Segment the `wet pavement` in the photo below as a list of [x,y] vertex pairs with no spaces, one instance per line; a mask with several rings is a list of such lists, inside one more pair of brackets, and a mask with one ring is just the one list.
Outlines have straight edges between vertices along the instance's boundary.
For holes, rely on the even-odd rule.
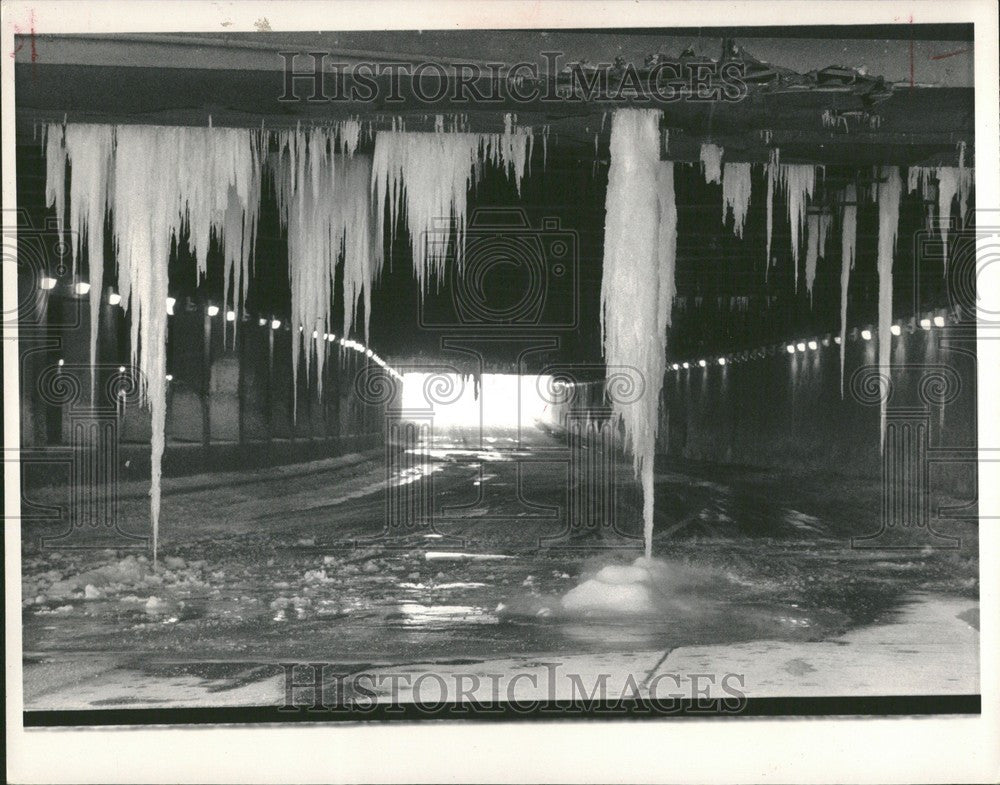
[[[567,529],[567,469],[556,439],[538,430],[527,436],[501,432],[482,440],[462,432],[434,442],[429,465],[387,476],[381,452],[332,465],[264,473],[253,484],[167,484],[161,520],[161,564],[155,570],[142,551],[38,548],[35,527],[25,539],[22,580],[26,695],[42,701],[54,672],[44,663],[60,661],[64,672],[73,673],[70,663],[111,662],[108,668],[173,678],[184,674],[231,691],[272,674],[274,662],[338,662],[349,668],[423,663],[486,662],[511,657],[639,654],[695,645],[737,644],[763,640],[795,643],[828,641],[863,626],[893,623],[914,596],[950,596],[967,612],[978,600],[976,530],[967,528],[959,551],[851,549],[849,536],[865,534],[877,524],[878,485],[855,480],[794,481],[772,474],[714,467],[662,467],[657,477],[655,554],[662,569],[655,605],[644,613],[620,614],[565,610],[560,599],[603,566],[630,564],[641,552],[639,497],[626,465],[618,466],[615,525],[585,531]],[[386,522],[386,488],[433,483],[434,525],[400,530]],[[147,518],[146,500],[137,494],[120,502],[122,526],[139,531]],[[108,690],[83,702],[94,708],[128,696]]]

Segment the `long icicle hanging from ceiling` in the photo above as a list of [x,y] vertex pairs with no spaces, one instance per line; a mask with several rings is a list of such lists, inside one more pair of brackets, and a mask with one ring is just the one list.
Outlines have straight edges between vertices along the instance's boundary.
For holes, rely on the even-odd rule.
[[634,471],[642,486],[645,551],[648,558],[652,553],[654,499],[653,474],[659,403],[665,368],[666,330],[670,320],[676,240],[676,207],[674,198],[672,165],[659,161],[659,110],[616,110],[612,119],[606,210],[601,305],[601,328],[609,389],[621,372],[638,373],[642,393],[634,400],[623,400],[611,394],[613,416],[622,422],[626,447],[632,454]]
[[776,188],[780,181],[780,152],[779,148],[773,148],[769,154],[769,160],[766,166],[767,191],[766,196],[766,245],[765,268],[765,282],[772,263],[771,254],[773,232],[774,198]]
[[138,365],[144,385],[144,394],[151,411],[151,480],[150,491],[154,562],[157,555],[159,530],[161,466],[165,440],[166,398],[166,363],[168,268],[172,240],[180,236],[182,221],[182,202],[178,179],[178,163],[182,132],[178,129],[133,127],[122,127],[117,130],[114,163],[115,192],[113,202],[114,234],[118,265],[118,284],[123,306],[131,317],[131,352],[133,365]]
[[751,164],[747,162],[727,162],[723,168],[722,180],[723,198],[723,223],[732,212],[734,222],[733,229],[734,233],[738,238],[742,238],[745,221],[748,213],[751,195],[752,173]]
[[841,229],[841,265],[840,288],[840,390],[842,399],[844,392],[844,375],[847,325],[847,311],[850,274],[854,267],[857,236],[857,192],[854,184],[848,184],[843,191],[843,207]]
[[486,134],[439,132],[380,131],[376,137],[372,166],[371,191],[375,207],[379,234],[384,232],[385,213],[389,212],[390,236],[394,235],[404,206],[410,237],[414,271],[422,295],[428,291],[432,280],[439,286],[443,280],[450,241],[454,238],[454,259],[459,270],[463,263],[468,191],[481,174],[483,163],[488,162],[504,170],[512,177],[519,192],[533,138],[530,129],[515,127],[512,118],[507,116],[504,133]]
[[100,307],[103,295],[105,219],[109,202],[108,179],[110,175],[114,141],[114,130],[112,126],[91,124],[69,124],[65,130],[65,154],[71,168],[69,203],[69,226],[74,269],[76,268],[86,242],[90,287],[89,294],[90,316],[89,357],[91,368],[91,399],[95,393],[97,344],[100,321]]
[[109,212],[118,267],[117,283],[123,307],[130,316],[131,362],[139,368],[141,393],[151,412],[151,463],[150,506],[154,560],[158,549],[162,457],[165,443],[166,365],[168,266],[172,248],[187,232],[187,241],[196,258],[199,274],[204,274],[211,235],[234,249],[227,263],[227,287],[232,266],[239,262],[239,278],[234,277],[234,301],[246,286],[259,205],[260,134],[246,130],[144,126],[66,126],[56,124],[46,127],[46,202],[55,207],[60,232],[66,217],[65,163],[71,157],[70,224],[74,231],[86,232],[91,273],[91,360],[96,358],[96,326],[103,286],[103,226]]
[[880,381],[880,446],[884,451],[886,428],[886,414],[890,387],[892,323],[893,265],[898,228],[900,198],[902,190],[902,184],[898,167],[883,167],[877,193],[879,217],[877,264],[878,278],[878,358]]
[[371,159],[355,154],[360,129],[354,120],[332,126],[281,132],[278,136],[278,153],[274,160],[275,183],[281,223],[287,227],[289,276],[291,293],[291,327],[295,331],[293,367],[293,417],[297,415],[298,366],[302,356],[307,377],[314,358],[316,364],[317,396],[321,395],[326,348],[324,337],[330,330],[333,289],[337,264],[343,260],[343,336],[347,336],[355,323],[359,298],[364,304],[364,334],[367,342],[370,320],[372,287],[382,268],[381,238],[373,228],[370,197]]
[[782,164],[780,168],[782,180],[784,184],[788,215],[791,231],[791,243],[795,288],[798,289],[798,279],[801,238],[805,225],[807,207],[815,186],[815,166],[808,164]]

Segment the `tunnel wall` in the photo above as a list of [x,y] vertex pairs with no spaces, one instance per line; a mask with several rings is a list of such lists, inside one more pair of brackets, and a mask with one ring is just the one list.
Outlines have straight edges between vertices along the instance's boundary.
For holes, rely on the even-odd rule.
[[[721,365],[712,357],[704,369],[694,364],[689,370],[667,371],[661,403],[659,453],[668,458],[787,470],[790,474],[816,472],[877,477],[882,469],[878,396],[876,339],[865,341],[856,335],[845,343],[844,392],[841,396],[840,347],[831,340],[828,345],[790,355],[782,345],[764,357]],[[931,456],[944,449],[974,449],[976,445],[976,365],[974,328],[951,326],[944,328],[906,330],[893,339],[891,391],[886,408],[889,423],[902,416],[926,422]],[[949,461],[932,464],[932,480],[954,484],[956,491],[967,492],[975,483],[975,463]]]
[[[166,477],[214,471],[248,469],[331,457],[381,446],[384,429],[384,406],[360,400],[355,391],[355,377],[365,366],[365,356],[331,343],[324,370],[322,395],[318,392],[315,359],[307,376],[301,365],[297,386],[292,383],[293,333],[243,320],[234,340],[232,326],[219,315],[206,319],[204,307],[184,308],[179,304],[170,324],[167,369],[171,377],[167,386],[166,443],[163,470]],[[51,457],[73,445],[73,429],[80,417],[106,417],[109,411],[108,384],[121,366],[131,366],[127,329],[119,307],[103,302],[94,400],[90,398],[89,313],[85,298],[53,297],[41,309],[48,326],[21,338],[21,446]],[[122,405],[109,404],[116,431],[116,450],[119,480],[149,477],[150,411],[132,396]],[[24,481],[29,486],[58,485],[68,481],[66,466],[54,459],[25,464]],[[54,385],[76,389],[73,397],[58,403]],[[297,388],[297,406],[292,410]]]
[[[817,338],[817,349],[788,353],[786,345],[770,346],[763,355],[743,360],[730,356],[724,366],[711,356],[703,369],[694,358],[687,370],[667,368],[661,397],[657,449],[657,466],[696,464],[726,465],[779,472],[791,476],[880,478],[885,458],[881,449],[877,338],[865,341],[858,330],[851,330],[845,343],[845,363],[841,395],[840,348],[830,336]],[[893,338],[891,384],[887,407],[887,425],[903,421],[924,423],[927,435],[927,467],[929,486],[933,491],[967,499],[976,497],[977,397],[976,335],[974,324],[951,324],[926,330],[912,324]],[[574,396],[568,410],[609,411],[602,383],[584,385]]]

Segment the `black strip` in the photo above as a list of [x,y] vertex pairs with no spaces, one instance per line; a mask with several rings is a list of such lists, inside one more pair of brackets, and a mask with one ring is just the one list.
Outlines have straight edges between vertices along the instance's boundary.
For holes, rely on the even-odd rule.
[[751,698],[738,705],[734,701],[700,700],[649,701],[635,700],[594,702],[544,701],[517,703],[423,705],[411,704],[383,705],[363,709],[347,706],[312,709],[269,706],[211,708],[184,708],[24,711],[23,720],[25,728],[50,727],[135,725],[173,725],[354,722],[361,721],[461,720],[466,721],[579,720],[767,717],[945,715],[981,714],[981,695],[949,695],[942,696],[819,697],[811,698]]

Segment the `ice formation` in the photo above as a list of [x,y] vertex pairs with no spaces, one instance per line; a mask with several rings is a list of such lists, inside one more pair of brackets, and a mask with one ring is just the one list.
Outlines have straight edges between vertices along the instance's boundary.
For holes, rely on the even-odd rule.
[[345,129],[334,126],[282,132],[278,138],[278,151],[274,165],[277,199],[281,221],[287,227],[289,276],[291,293],[291,325],[299,328],[293,364],[293,415],[297,413],[298,365],[303,354],[307,378],[314,357],[316,365],[317,395],[322,393],[323,370],[327,345],[322,337],[330,331],[330,315],[336,267],[343,259],[343,335],[347,336],[355,324],[358,300],[364,303],[364,334],[367,341],[371,314],[370,299],[373,285],[381,271],[382,257],[381,236],[374,231],[370,200],[371,160],[364,156],[353,156],[358,131],[352,127]]
[[426,293],[432,280],[439,284],[443,279],[450,238],[454,235],[456,263],[460,269],[463,260],[468,190],[480,175],[483,164],[487,162],[504,169],[513,179],[519,192],[532,143],[531,130],[514,126],[512,115],[507,115],[503,133],[484,134],[464,133],[379,132],[376,137],[372,166],[371,189],[376,212],[379,233],[383,232],[386,209],[390,218],[390,232],[394,234],[404,204],[411,242],[414,270],[422,293]]
[[711,143],[702,143],[700,150],[700,159],[704,167],[705,183],[720,183],[722,178],[722,159],[724,151],[722,147]]
[[742,239],[745,220],[748,212],[751,194],[751,163],[743,163],[727,162],[723,168],[722,180],[723,198],[723,222],[725,222],[729,213],[733,215],[734,224],[733,229],[736,236]]
[[183,208],[181,199],[178,162],[183,133],[181,129],[132,126],[117,129],[114,162],[115,191],[113,200],[114,234],[118,265],[118,286],[123,306],[130,314],[132,364],[138,366],[145,382],[145,395],[151,411],[151,516],[155,561],[158,538],[161,465],[165,435],[166,400],[167,276],[172,241],[180,236]]
[[96,380],[95,366],[103,289],[105,221],[109,198],[108,179],[110,174],[114,140],[114,130],[110,125],[72,124],[65,128],[65,154],[71,165],[69,204],[69,225],[74,269],[86,241],[89,272],[90,335],[91,393],[93,397]]
[[64,143],[64,127],[60,124],[50,124],[45,126],[43,132],[44,138],[46,165],[46,206],[55,208],[58,234],[62,239],[65,217],[66,151]]
[[[150,508],[155,559],[158,542],[161,470],[165,433],[168,267],[172,246],[186,234],[200,273],[204,274],[210,237],[214,234],[226,250],[226,285],[232,275],[235,302],[245,290],[259,203],[261,134],[246,130],[149,126],[71,125],[50,125],[46,130],[47,179],[45,200],[56,208],[58,227],[66,225],[65,162],[71,161],[70,226],[81,244],[86,236],[91,280],[91,361],[96,358],[96,329],[103,286],[103,233],[105,217],[110,213],[118,269],[117,282],[123,308],[129,313],[132,363],[139,368],[143,396],[151,411],[151,461]],[[74,246],[74,266],[81,247]]]
[[944,247],[945,273],[947,269],[947,243],[951,220],[953,202],[958,199],[960,224],[964,227],[967,211],[968,197],[971,191],[972,179],[972,169],[963,166],[955,167],[945,167],[941,166],[934,170],[938,183],[938,215],[942,240]]
[[807,252],[805,264],[805,278],[807,291],[811,301],[817,269],[817,263],[820,258],[825,258],[826,252],[826,244],[832,221],[829,212],[813,213],[807,217]]
[[843,397],[844,374],[846,339],[848,294],[851,271],[854,267],[857,236],[857,192],[854,184],[850,184],[845,187],[843,194],[844,205],[842,215],[841,242],[840,311],[840,380],[841,396]]
[[765,281],[771,264],[771,253],[773,230],[773,206],[775,189],[780,180],[780,150],[776,148],[770,151],[768,164],[766,166],[767,192],[766,199],[766,245],[765,268]]
[[891,358],[892,294],[893,290],[892,277],[895,246],[898,230],[899,208],[902,186],[899,169],[895,167],[882,167],[882,179],[878,188],[878,200],[879,220],[877,264],[879,285],[878,292],[878,359],[881,391],[880,400],[880,444],[884,450],[889,377]]
[[653,471],[659,402],[665,368],[666,332],[670,320],[676,241],[676,209],[674,197],[672,164],[659,161],[659,110],[618,110],[613,114],[610,145],[611,160],[608,179],[601,302],[601,322],[604,354],[609,378],[624,368],[638,374],[642,392],[633,402],[612,397],[612,411],[623,423],[626,448],[632,452],[635,476],[641,479],[644,499],[643,513],[646,554],[651,554],[653,519]]
[[795,285],[797,290],[801,236],[805,226],[806,212],[809,199],[812,195],[815,184],[815,167],[807,164],[782,164],[780,168],[780,175],[784,184],[788,214],[791,230],[791,243]]
[[655,611],[651,572],[647,565],[650,559],[641,557],[631,565],[608,565],[564,595],[561,601],[562,609],[569,613],[586,613],[592,615],[617,614],[644,615]]

